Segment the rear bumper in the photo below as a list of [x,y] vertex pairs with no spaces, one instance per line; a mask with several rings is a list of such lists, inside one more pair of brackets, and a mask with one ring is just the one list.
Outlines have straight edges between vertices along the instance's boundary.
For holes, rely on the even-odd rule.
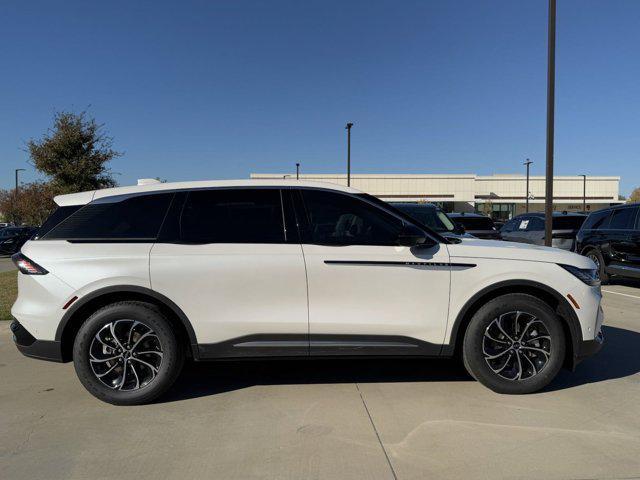
[[33,337],[16,319],[11,323],[10,328],[13,334],[13,339],[18,349],[23,355],[44,360],[58,362],[63,362],[61,343],[56,341],[38,340]]

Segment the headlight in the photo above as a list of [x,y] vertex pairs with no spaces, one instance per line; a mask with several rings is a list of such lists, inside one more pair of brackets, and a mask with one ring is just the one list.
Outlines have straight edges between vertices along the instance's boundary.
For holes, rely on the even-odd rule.
[[600,286],[600,281],[597,275],[597,269],[583,269],[570,265],[558,264],[567,271],[586,284],[592,286]]

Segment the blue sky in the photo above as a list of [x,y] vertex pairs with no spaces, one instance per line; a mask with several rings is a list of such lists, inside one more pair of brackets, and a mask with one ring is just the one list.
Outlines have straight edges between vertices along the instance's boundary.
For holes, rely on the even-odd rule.
[[[246,178],[250,172],[290,172],[298,161],[306,173],[336,172],[345,170],[345,123],[351,120],[353,173],[522,173],[525,157],[533,159],[532,174],[544,174],[547,4],[546,0],[392,1],[150,1],[26,1],[2,3],[0,17],[0,188],[13,185],[13,168],[25,168],[24,181],[36,178],[24,149],[24,141],[44,134],[55,110],[89,110],[107,129],[124,155],[111,164],[119,184],[133,184],[137,178],[158,176],[171,180],[226,178]],[[640,0],[558,0],[556,174],[621,175],[624,195],[640,183]]]

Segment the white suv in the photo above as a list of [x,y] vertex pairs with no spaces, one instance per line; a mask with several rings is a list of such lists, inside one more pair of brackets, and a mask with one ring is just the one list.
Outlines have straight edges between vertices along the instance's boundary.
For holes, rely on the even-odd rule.
[[154,184],[92,191],[56,197],[59,208],[13,259],[19,269],[19,296],[12,309],[14,339],[20,351],[29,356],[56,361],[74,361],[79,380],[95,397],[114,404],[137,404],[151,401],[172,386],[186,357],[199,361],[225,358],[372,356],[449,357],[460,354],[470,374],[489,388],[499,393],[529,393],[547,386],[563,365],[572,368],[585,356],[595,353],[603,343],[601,294],[594,263],[586,257],[556,249],[475,239],[445,239],[386,203],[351,188],[315,182],[246,180]]

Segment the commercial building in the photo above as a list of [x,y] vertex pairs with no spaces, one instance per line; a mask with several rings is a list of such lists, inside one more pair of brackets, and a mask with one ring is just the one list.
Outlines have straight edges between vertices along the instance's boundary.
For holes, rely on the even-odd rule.
[[[526,191],[526,175],[499,175],[481,176],[473,174],[353,174],[351,178],[351,186],[387,201],[420,202],[430,202],[438,204],[447,211],[468,212],[475,211],[488,214],[497,219],[507,219],[525,212],[527,196]],[[619,176],[586,176],[586,211],[592,211],[623,202],[619,200]],[[554,178],[554,210],[559,211],[582,211],[584,179],[580,176],[558,176]],[[529,211],[544,211],[545,195],[545,176],[530,176],[529,181]],[[347,185],[346,174],[302,174],[299,178]],[[265,174],[253,173],[250,178],[289,178],[295,181],[295,174]]]

